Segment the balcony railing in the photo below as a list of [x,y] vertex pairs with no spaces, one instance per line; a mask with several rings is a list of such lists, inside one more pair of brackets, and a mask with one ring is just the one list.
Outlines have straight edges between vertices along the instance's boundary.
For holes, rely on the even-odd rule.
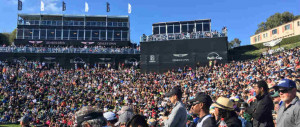
[[[43,21],[37,20],[19,20],[18,23],[18,25],[40,25],[57,26],[62,26],[62,22],[64,26],[84,26],[84,21],[63,21],[63,22],[59,20],[55,21],[56,20],[41,20]],[[98,21],[86,21],[86,22],[85,26],[100,27],[129,27],[128,22],[107,22],[107,25],[105,21],[104,22]]]
[[218,31],[210,32],[202,32],[198,31],[200,32],[184,33],[176,33],[160,34],[151,35],[147,36],[145,35],[141,36],[140,41],[143,42],[159,41],[174,40],[178,40],[191,39],[208,38],[222,37],[226,37],[227,36],[227,32],[216,32]]
[[57,48],[39,47],[0,47],[0,52],[13,53],[75,53],[94,54],[140,54],[140,51],[136,49],[130,48]]

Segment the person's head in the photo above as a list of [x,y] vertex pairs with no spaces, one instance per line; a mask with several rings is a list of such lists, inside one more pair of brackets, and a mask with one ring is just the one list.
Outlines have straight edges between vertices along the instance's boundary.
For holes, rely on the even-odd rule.
[[114,124],[117,123],[118,120],[115,113],[111,112],[107,112],[103,114],[104,117],[107,121],[107,126],[111,126],[114,127]]
[[75,113],[75,123],[77,127],[89,127],[98,126],[102,127],[100,126],[105,126],[106,124],[106,120],[103,116],[102,112],[100,112],[93,108],[89,106],[86,106],[84,107]]
[[207,113],[209,112],[209,109],[213,101],[212,100],[210,96],[204,93],[197,93],[195,98],[191,100],[188,101],[192,103],[192,106],[190,110],[193,114],[199,114],[201,110],[202,110]]
[[234,105],[232,101],[229,100],[229,98],[221,97],[219,97],[216,102],[215,102],[211,105],[215,107],[215,116],[219,118],[225,118],[225,119],[231,115],[231,111],[232,112],[234,113],[234,109],[233,105]]
[[267,83],[263,80],[261,80],[259,81],[254,84],[254,89],[256,93],[256,95],[263,95],[264,93],[268,93],[269,89]]
[[172,104],[173,102],[173,104],[176,103],[178,101],[180,101],[182,96],[182,92],[180,87],[178,86],[176,86],[172,88],[170,92],[169,90],[169,93],[166,93],[165,96],[168,97],[169,97],[169,98]]
[[280,102],[281,98],[280,100],[280,96],[278,91],[275,91],[277,92],[273,92],[275,93],[271,95],[272,99],[275,104]]
[[280,81],[276,87],[278,87],[278,90],[281,100],[288,103],[292,101],[296,96],[297,88],[296,90],[296,85],[294,81],[288,79],[284,79]]
[[142,115],[136,115],[134,116],[127,122],[126,127],[148,127],[147,121],[145,119]]
[[125,127],[127,122],[134,116],[134,114],[131,109],[129,112],[128,110],[125,111],[121,113],[123,114],[119,114],[119,119],[117,123],[116,122],[115,126]]
[[20,123],[20,124],[22,127],[25,126],[29,125],[30,121],[29,122],[29,117],[25,115],[20,119],[18,120]]

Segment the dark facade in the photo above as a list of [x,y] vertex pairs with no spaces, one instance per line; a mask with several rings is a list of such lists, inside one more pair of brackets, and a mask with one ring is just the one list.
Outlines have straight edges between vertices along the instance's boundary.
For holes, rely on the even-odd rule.
[[16,45],[23,44],[32,44],[55,45],[91,45],[114,46],[120,46],[118,47],[127,46],[131,46],[130,41],[130,24],[128,16],[98,16],[76,15],[50,15],[36,14],[38,15],[30,14],[19,14],[18,17],[17,36],[15,42]]
[[186,65],[190,67],[196,67],[197,63],[201,65],[208,65],[209,61],[217,61],[217,63],[223,63],[227,62],[227,37],[219,37],[215,38],[207,38],[195,39],[175,40],[155,42],[141,42],[141,61],[140,65],[141,65],[142,72],[163,72],[174,69],[182,68]]

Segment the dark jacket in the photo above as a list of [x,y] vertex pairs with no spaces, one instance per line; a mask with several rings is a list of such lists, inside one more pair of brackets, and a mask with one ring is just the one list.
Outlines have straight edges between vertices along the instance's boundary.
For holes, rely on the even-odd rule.
[[225,119],[225,124],[226,122],[227,127],[242,127],[242,123],[241,120],[238,119],[238,116],[235,116],[231,117],[229,119]]
[[259,95],[256,96],[256,102],[250,107],[252,108],[249,108],[245,111],[248,113],[253,117],[253,127],[274,127],[273,119],[272,114],[272,110],[274,109],[274,105],[272,100],[269,94],[265,93],[265,94],[261,96]]

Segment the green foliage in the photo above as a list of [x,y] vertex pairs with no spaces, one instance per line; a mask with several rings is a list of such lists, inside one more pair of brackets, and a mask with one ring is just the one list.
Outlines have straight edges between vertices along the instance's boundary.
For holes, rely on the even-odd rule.
[[284,13],[279,14],[281,13],[276,13],[268,18],[266,22],[260,22],[262,23],[258,24],[258,28],[255,33],[256,34],[257,34],[264,31],[268,30],[281,25],[289,22],[294,20],[298,18],[300,18],[300,15],[294,16],[294,14],[289,12],[282,12]]
[[12,33],[10,35],[9,40],[10,44],[13,44],[11,43],[15,41],[13,40],[17,38],[16,37],[17,29],[14,29]]
[[9,45],[9,38],[10,34],[8,33],[0,33],[0,44],[3,45],[4,44]]
[[241,42],[238,38],[234,38],[234,40],[230,41],[228,44],[228,48],[231,49],[236,48],[234,47],[239,47],[241,43]]

